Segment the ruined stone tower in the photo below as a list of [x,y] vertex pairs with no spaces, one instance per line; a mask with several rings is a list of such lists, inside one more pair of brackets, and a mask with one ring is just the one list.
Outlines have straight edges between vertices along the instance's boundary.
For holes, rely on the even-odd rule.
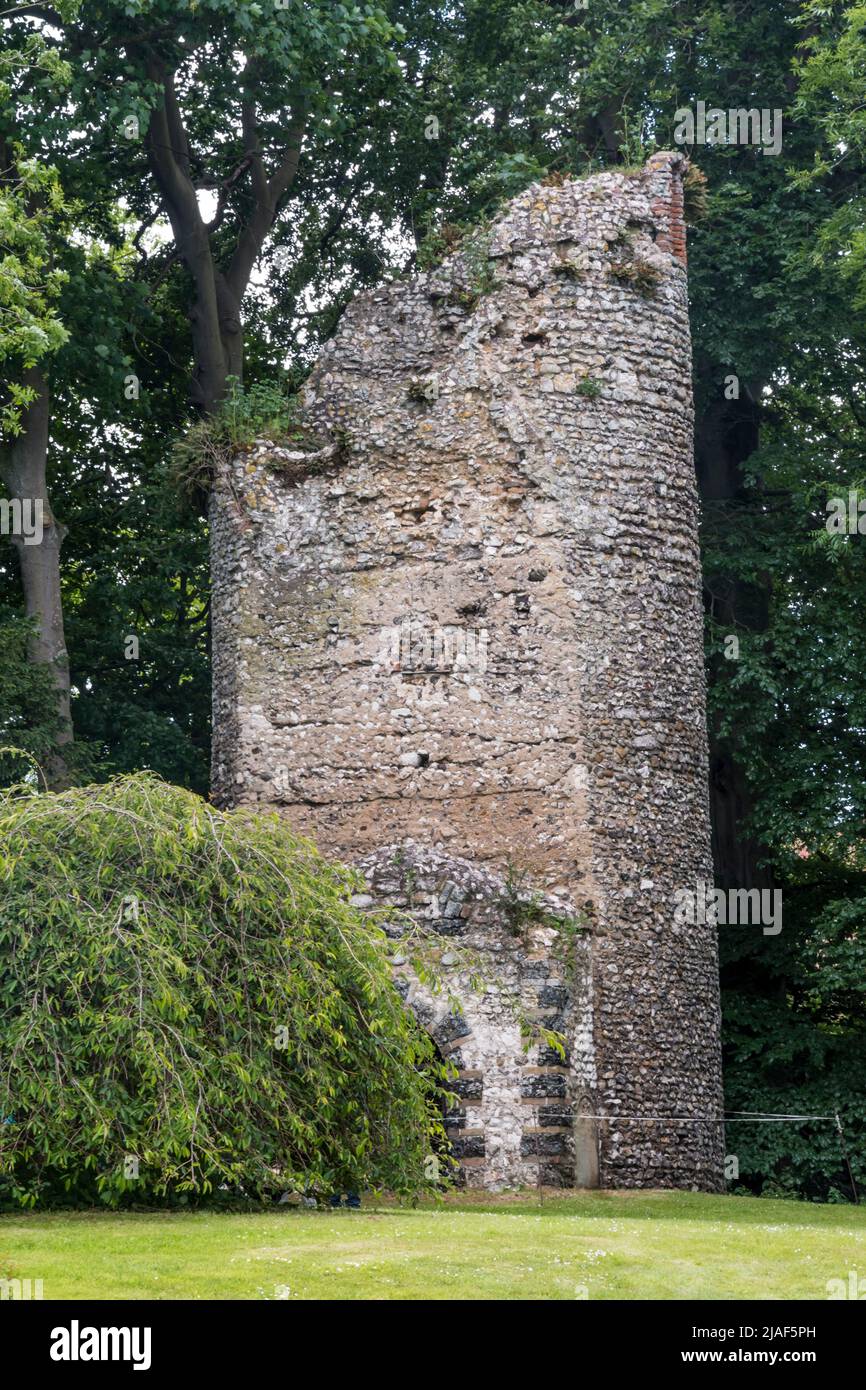
[[[659,153],[643,169],[533,185],[432,271],[357,297],[306,384],[302,436],[280,448],[263,442],[222,471],[213,493],[214,795],[223,803],[275,806],[328,855],[361,868],[360,907],[396,904],[438,931],[459,1010],[423,988],[397,954],[400,989],[460,1071],[450,1129],[467,1183],[491,1188],[533,1182],[718,1188],[722,1172],[719,1006],[714,928],[677,922],[674,894],[711,877],[696,493],[693,464],[682,157]],[[528,1019],[561,1035],[565,1054],[542,1037],[525,1050],[520,1034]],[[463,948],[483,961],[484,989],[469,989]]]

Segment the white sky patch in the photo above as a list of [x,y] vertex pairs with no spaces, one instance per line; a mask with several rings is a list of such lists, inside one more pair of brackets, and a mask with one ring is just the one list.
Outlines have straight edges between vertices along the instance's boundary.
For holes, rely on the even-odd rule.
[[216,212],[218,198],[218,194],[217,190],[209,189],[198,189],[196,193],[197,200],[200,213],[205,223],[212,221]]

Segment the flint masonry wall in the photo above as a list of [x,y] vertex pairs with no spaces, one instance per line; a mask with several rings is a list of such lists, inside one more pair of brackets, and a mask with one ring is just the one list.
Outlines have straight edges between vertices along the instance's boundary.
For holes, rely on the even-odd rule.
[[[635,1186],[721,1186],[722,1127],[658,1123],[658,1117],[716,1118],[722,1112],[715,929],[674,921],[674,892],[711,876],[681,156],[659,153],[641,170],[531,187],[437,269],[361,296],[351,305],[304,390],[304,438],[281,448],[262,442],[217,477],[212,500],[215,798],[277,807],[328,855],[361,864],[369,883],[360,906],[393,901],[435,923],[444,940],[460,934],[495,967],[486,994],[471,996],[456,964],[463,1023],[449,1023],[410,978],[400,987],[461,1068],[461,1110],[452,1119],[467,1182],[492,1187],[544,1179]],[[513,931],[513,865],[550,899],[524,931]],[[565,1036],[566,1060],[541,1044],[522,1052],[514,1004]]]

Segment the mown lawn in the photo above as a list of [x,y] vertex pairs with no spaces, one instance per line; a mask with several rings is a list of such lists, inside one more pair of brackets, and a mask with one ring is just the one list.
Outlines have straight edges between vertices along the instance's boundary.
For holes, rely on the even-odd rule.
[[540,1207],[536,1196],[492,1198],[488,1195],[453,1197],[440,1207],[403,1208],[381,1203],[356,1212],[283,1208],[254,1215],[185,1212],[36,1214],[0,1216],[0,1277],[42,1279],[45,1299],[530,1299],[827,1299],[827,1279],[866,1275],[866,1209],[684,1193],[643,1192],[549,1196]]

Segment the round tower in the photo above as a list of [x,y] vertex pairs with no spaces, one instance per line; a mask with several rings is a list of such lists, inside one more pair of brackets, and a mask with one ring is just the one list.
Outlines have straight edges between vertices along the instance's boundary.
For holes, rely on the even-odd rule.
[[[304,442],[287,447],[262,442],[223,471],[213,491],[214,793],[221,802],[275,805],[328,856],[363,866],[369,884],[358,905],[395,902],[487,955],[495,985],[463,1009],[469,1032],[449,1038],[464,1080],[454,1136],[470,1182],[494,1187],[556,1173],[563,1183],[718,1188],[722,1180],[720,1029],[715,927],[678,921],[677,896],[711,878],[703,654],[681,157],[664,152],[641,169],[533,184],[433,270],[355,299],[304,388]],[[562,1035],[564,1056],[539,1041],[524,1053],[514,1007]],[[406,979],[407,1000],[423,1015],[431,1003]]]

